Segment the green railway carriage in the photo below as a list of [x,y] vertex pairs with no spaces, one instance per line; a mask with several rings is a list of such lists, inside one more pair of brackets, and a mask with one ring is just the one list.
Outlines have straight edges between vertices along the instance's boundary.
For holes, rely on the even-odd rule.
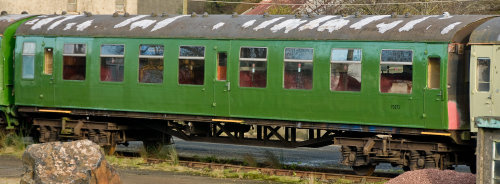
[[13,75],[13,49],[15,45],[15,39],[14,35],[17,27],[33,15],[4,15],[0,16],[0,62],[0,72],[0,112],[0,128],[3,127],[12,128],[12,126],[18,123],[13,117],[12,119],[13,112],[12,108],[14,104],[13,86],[14,82]]
[[[110,145],[140,138],[155,139],[159,134],[144,133],[148,127],[163,133],[190,140],[291,147],[336,144],[343,145],[344,162],[362,174],[370,173],[378,162],[389,162],[410,169],[436,167],[445,168],[453,164],[464,163],[474,151],[466,142],[469,138],[468,90],[466,83],[467,42],[471,31],[492,16],[392,16],[388,15],[370,16],[240,16],[232,15],[152,16],[140,15],[130,17],[86,14],[39,16],[21,25],[17,32],[15,74],[15,102],[21,112],[35,117],[34,124],[40,127],[42,143],[58,137],[88,137],[95,140],[107,140],[101,144]],[[309,129],[308,140],[296,140],[296,129]],[[251,127],[256,127],[256,137],[247,137]],[[403,147],[396,147],[402,141],[408,143]]]

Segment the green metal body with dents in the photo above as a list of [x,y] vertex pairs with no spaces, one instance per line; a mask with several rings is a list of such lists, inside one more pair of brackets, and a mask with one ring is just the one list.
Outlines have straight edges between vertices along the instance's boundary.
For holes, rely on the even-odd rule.
[[[342,146],[343,164],[351,166],[359,175],[370,175],[378,163],[386,162],[401,166],[406,170],[429,168],[445,169],[457,164],[476,165],[469,159],[474,153],[471,131],[469,101],[468,68],[470,48],[466,45],[472,32],[484,22],[495,18],[491,16],[425,16],[403,17],[384,15],[360,17],[322,16],[231,16],[227,15],[181,16],[150,16],[142,15],[130,17],[85,14],[38,16],[27,22],[21,21],[8,28],[2,40],[2,54],[7,58],[1,102],[8,114],[14,106],[20,118],[38,129],[40,142],[68,139],[88,138],[114,151],[114,146],[133,140],[142,140],[146,146],[169,141],[172,135],[186,140],[284,147],[318,147],[333,144]],[[297,138],[298,130],[306,130],[308,137]],[[16,44],[12,44],[12,35],[17,27]],[[12,49],[15,53],[16,63],[9,60]],[[12,95],[12,83],[15,87],[15,101]]]

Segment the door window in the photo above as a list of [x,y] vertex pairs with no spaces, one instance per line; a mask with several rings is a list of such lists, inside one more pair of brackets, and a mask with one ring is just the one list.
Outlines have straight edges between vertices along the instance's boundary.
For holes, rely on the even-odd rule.
[[227,53],[223,52],[219,52],[217,58],[217,80],[223,81],[227,79]]
[[490,58],[478,58],[477,61],[477,66],[476,71],[477,77],[477,91],[482,92],[488,92],[490,89]]
[[439,89],[440,87],[440,58],[429,58],[428,63],[428,75],[427,84],[429,89]]
[[53,67],[53,48],[45,48],[44,51],[44,72],[42,72],[46,75],[52,75]]

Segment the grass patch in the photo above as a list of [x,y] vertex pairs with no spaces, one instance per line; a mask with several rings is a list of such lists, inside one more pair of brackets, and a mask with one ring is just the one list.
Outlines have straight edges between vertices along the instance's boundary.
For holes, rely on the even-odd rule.
[[154,170],[172,172],[179,172],[193,175],[206,176],[217,178],[224,178],[243,179],[258,180],[274,182],[285,183],[310,183],[307,179],[305,180],[298,177],[288,176],[274,176],[263,174],[258,171],[242,172],[237,172],[232,170],[226,169],[223,170],[217,169],[212,170],[207,168],[201,169],[195,169],[184,166],[177,165],[172,162],[165,162],[157,164],[150,164],[144,163],[144,158],[121,158],[114,156],[106,156],[107,161],[112,165],[117,167],[150,170]]
[[3,155],[12,155],[21,158],[24,151],[27,145],[26,145],[24,141],[24,137],[22,133],[17,133],[13,132],[7,133],[3,131],[0,131],[0,154]]

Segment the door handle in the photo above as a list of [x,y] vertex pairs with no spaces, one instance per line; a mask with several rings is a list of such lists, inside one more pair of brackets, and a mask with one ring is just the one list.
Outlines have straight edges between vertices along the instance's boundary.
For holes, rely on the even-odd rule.
[[227,91],[230,91],[231,87],[231,86],[230,82],[228,82],[226,83]]

